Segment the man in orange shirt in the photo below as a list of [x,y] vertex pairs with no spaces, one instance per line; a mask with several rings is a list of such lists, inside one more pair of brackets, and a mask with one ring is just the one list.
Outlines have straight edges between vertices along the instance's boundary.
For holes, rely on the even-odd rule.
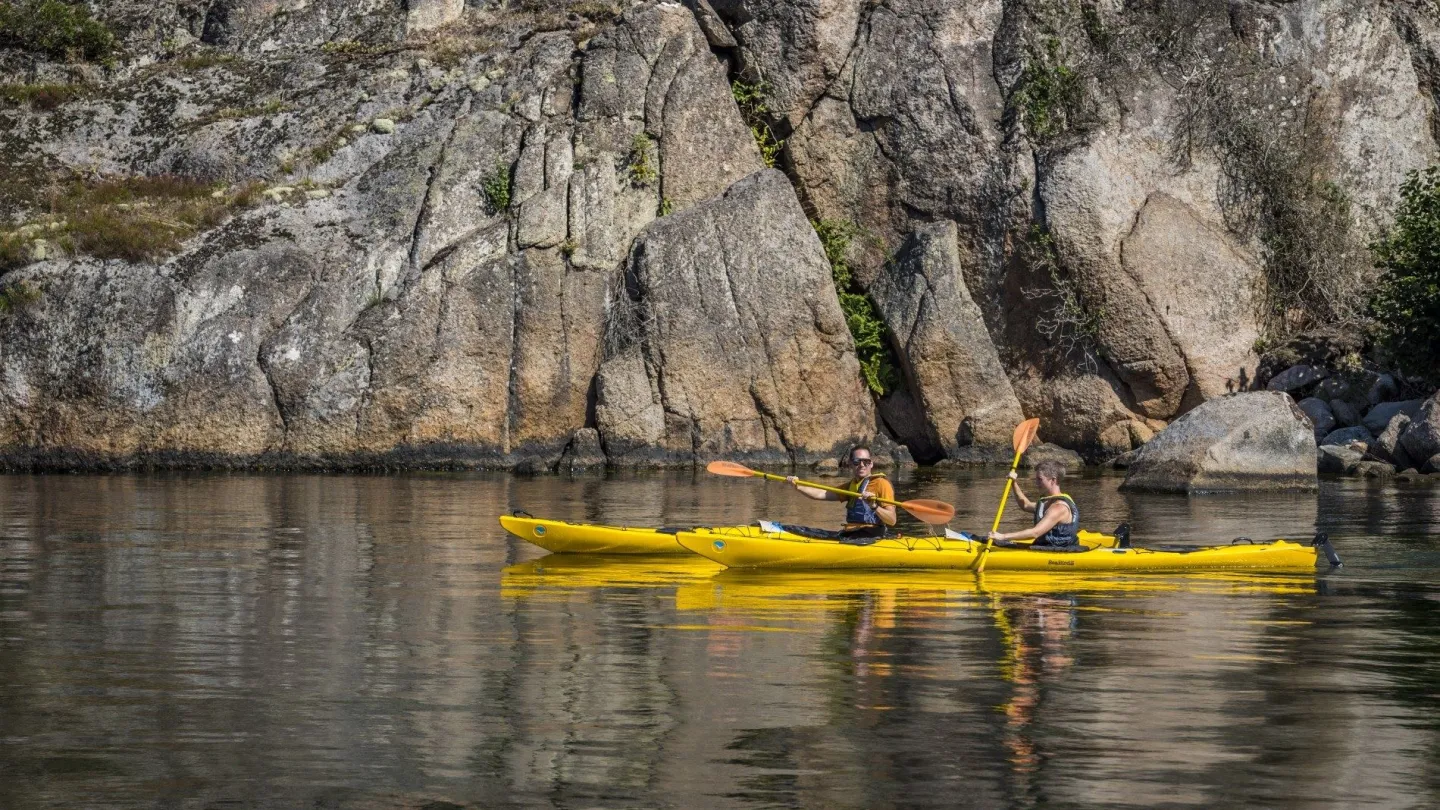
[[824,535],[844,540],[864,541],[886,536],[887,529],[896,523],[896,507],[892,504],[879,504],[875,499],[896,500],[893,487],[883,474],[873,471],[874,462],[871,450],[864,445],[851,448],[848,459],[855,473],[845,488],[860,493],[860,497],[848,497],[800,484],[795,476],[788,476],[786,480],[801,493],[814,500],[844,501],[846,505],[846,521],[843,529],[837,533],[825,531]]

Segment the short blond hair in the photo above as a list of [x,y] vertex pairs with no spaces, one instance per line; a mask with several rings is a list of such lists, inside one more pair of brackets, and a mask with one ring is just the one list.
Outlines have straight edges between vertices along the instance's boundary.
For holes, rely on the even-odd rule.
[[1064,477],[1066,473],[1066,468],[1062,463],[1052,460],[1046,460],[1038,463],[1035,468],[1036,475],[1040,477],[1044,477],[1054,481],[1058,484]]

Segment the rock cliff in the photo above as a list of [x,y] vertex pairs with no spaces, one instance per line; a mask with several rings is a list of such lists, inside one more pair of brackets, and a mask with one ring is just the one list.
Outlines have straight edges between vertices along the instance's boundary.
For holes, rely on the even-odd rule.
[[[1085,0],[893,0],[481,1],[124,0],[92,7],[116,41],[107,55],[13,47],[0,52],[0,152],[9,179],[0,196],[0,456],[8,467],[64,468],[163,465],[552,467],[599,444],[611,464],[691,463],[722,454],[775,463],[815,462],[853,441],[896,438],[924,461],[1001,456],[1022,416],[1041,416],[1043,437],[1097,459],[1136,449],[1168,422],[1220,394],[1254,388],[1261,337],[1347,318],[1367,267],[1363,246],[1384,223],[1403,173],[1435,160],[1438,19],[1429,5],[1383,0],[1092,2]],[[872,401],[813,221],[845,222],[857,232],[847,260],[885,327],[895,373],[890,390]]]

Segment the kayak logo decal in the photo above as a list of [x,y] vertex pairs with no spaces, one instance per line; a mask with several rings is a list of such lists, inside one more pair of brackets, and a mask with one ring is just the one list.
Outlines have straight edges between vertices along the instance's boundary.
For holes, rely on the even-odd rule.
[[1053,559],[1048,561],[1048,564],[1054,566],[1074,566],[1076,561],[1070,560],[1059,560]]
[[544,536],[546,533],[546,528],[543,526],[538,526],[538,525],[534,527],[533,531],[536,536]]
[[715,540],[712,544],[715,551],[719,552],[723,552],[726,546],[725,542],[722,540]]

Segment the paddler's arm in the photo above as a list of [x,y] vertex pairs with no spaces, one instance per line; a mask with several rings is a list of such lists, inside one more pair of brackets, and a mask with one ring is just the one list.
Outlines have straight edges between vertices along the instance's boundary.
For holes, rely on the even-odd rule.
[[1018,473],[1012,470],[1008,476],[1013,483],[1012,490],[1015,496],[1015,503],[1023,512],[1033,512],[1035,506],[1035,502],[1026,497],[1021,488],[1018,479]]
[[802,494],[811,499],[832,501],[841,500],[840,496],[830,492],[807,486],[800,484],[796,476],[787,476],[786,481]]
[[1069,507],[1061,501],[1051,502],[1040,522],[1027,529],[1011,533],[991,533],[990,538],[996,541],[1006,541],[1032,539],[1040,537],[1062,522],[1068,522],[1071,518]]
[[877,493],[867,493],[863,497],[870,502],[876,514],[887,527],[893,527],[897,519],[897,513],[895,505],[883,504],[878,504],[873,500],[877,497],[886,497],[887,500],[894,500],[893,492],[888,495],[880,495]]

